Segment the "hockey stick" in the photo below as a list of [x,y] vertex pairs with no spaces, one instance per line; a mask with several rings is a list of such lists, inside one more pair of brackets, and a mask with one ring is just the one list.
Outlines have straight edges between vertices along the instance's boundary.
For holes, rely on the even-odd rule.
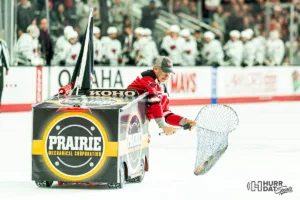
[[[191,125],[190,124],[186,124],[181,127],[179,128],[176,128],[176,131],[185,130],[187,130],[191,128]],[[166,133],[162,132],[159,133],[160,137],[162,135],[168,135]]]

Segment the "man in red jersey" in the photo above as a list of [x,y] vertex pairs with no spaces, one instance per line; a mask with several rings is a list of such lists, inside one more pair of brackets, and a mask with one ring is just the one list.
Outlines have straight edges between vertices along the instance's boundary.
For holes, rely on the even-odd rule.
[[179,126],[183,126],[188,124],[192,127],[196,125],[194,121],[172,113],[169,109],[169,95],[166,88],[165,84],[171,75],[174,74],[173,67],[173,63],[170,58],[163,56],[159,56],[156,61],[154,66],[152,70],[148,70],[141,73],[141,78],[137,77],[127,88],[137,90],[140,95],[144,93],[144,92],[148,92],[148,108],[147,115],[149,120],[154,119],[158,125],[167,135],[171,135],[175,133],[177,129],[168,125]]

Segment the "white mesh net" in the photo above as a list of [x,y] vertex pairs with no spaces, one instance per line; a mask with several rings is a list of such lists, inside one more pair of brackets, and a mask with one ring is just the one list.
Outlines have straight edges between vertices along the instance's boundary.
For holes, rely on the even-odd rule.
[[200,175],[204,174],[209,171],[223,154],[227,148],[228,144],[228,134],[237,128],[239,121],[237,113],[230,107],[226,105],[216,104],[211,104],[213,105],[208,105],[202,108],[196,118],[197,126],[197,151],[194,175]]

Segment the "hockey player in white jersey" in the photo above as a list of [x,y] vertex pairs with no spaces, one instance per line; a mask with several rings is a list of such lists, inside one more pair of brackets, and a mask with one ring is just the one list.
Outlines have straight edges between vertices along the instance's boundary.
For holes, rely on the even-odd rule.
[[102,60],[104,52],[102,43],[100,39],[101,35],[101,30],[97,27],[93,27],[93,37],[94,53],[94,63],[96,64],[100,64]]
[[[39,59],[41,59],[40,46],[38,38],[39,38],[40,32],[39,28],[35,25],[30,25],[29,27],[28,25],[27,32],[32,36],[33,40],[33,52],[34,58]],[[42,62],[41,64],[43,64]]]
[[72,26],[66,26],[64,30],[64,35],[61,36],[57,39],[54,50],[54,56],[52,62],[55,65],[59,65],[64,66],[66,61],[67,53],[69,51],[67,51],[70,46],[70,44],[68,40],[68,35],[75,30],[73,28]]
[[230,38],[224,46],[223,48],[225,53],[225,64],[223,65],[240,67],[241,65],[243,53],[243,43],[239,40],[240,38],[240,32],[236,30],[232,30],[230,33]]
[[140,36],[138,40],[134,42],[135,58],[135,62],[137,66],[147,66],[147,64],[145,58],[147,51],[147,47],[146,47],[148,42],[148,38],[145,37],[145,31],[147,31],[143,28],[142,28],[138,31],[140,32]]
[[81,45],[79,41],[78,43],[78,33],[75,31],[73,31],[68,34],[68,40],[70,44],[67,54],[66,59],[66,66],[75,66],[80,53]]
[[39,43],[38,39],[40,32],[37,26],[32,24],[33,25],[28,26],[27,31],[27,33],[23,33],[20,37],[17,42],[16,48],[17,60],[17,64],[19,65],[23,65],[27,66],[32,65],[36,66],[44,64],[43,60],[40,55],[39,52]]
[[215,34],[210,31],[206,31],[203,36],[205,44],[204,45],[201,53],[204,65],[215,66],[219,66],[223,64],[224,54],[220,41],[216,40],[215,38]]
[[[252,40],[256,49],[255,52],[255,60],[254,65],[258,66],[262,66],[264,62],[265,58],[266,48],[266,40],[262,35],[258,35],[258,36],[253,38]],[[253,29],[249,29],[252,34],[253,36],[254,34],[252,30]]]
[[263,63],[265,55],[265,42],[263,41],[263,37],[257,36],[259,37],[255,37],[252,29],[246,29],[245,31],[249,33],[251,39],[250,39],[253,44],[253,45],[255,49],[255,54],[254,59],[253,66],[261,66]]
[[130,51],[130,55],[131,59],[135,61],[136,64],[136,62],[139,54],[140,48],[140,44],[139,40],[141,39],[144,32],[144,29],[142,27],[138,27],[134,30],[134,34],[135,40],[133,43],[133,47],[131,53]]
[[182,31],[181,29],[180,36],[183,38],[182,43],[182,47],[183,51],[182,56],[182,65],[185,66],[195,66],[196,64],[196,59],[198,52],[197,48],[197,44],[196,40],[192,37],[190,32],[189,29],[183,29]]
[[244,43],[243,53],[242,66],[245,67],[250,67],[254,66],[256,55],[256,49],[255,44],[252,40],[252,34],[249,30],[245,30],[241,32],[241,36]]
[[279,36],[279,32],[277,30],[273,30],[275,31],[270,32],[270,37],[267,42],[266,49],[266,55],[265,64],[269,66],[277,66],[281,65],[285,53],[285,49],[283,41],[281,40]]
[[165,52],[166,52],[167,56],[173,61],[173,65],[176,66],[181,66],[182,64],[182,55],[183,51],[182,44],[182,38],[179,37],[179,35],[180,29],[178,25],[173,25],[169,28],[170,34],[170,36],[168,35],[164,37],[160,48]]
[[143,31],[143,36],[139,41],[140,50],[137,59],[137,66],[152,66],[154,63],[155,57],[156,59],[159,55],[156,44],[153,40],[152,37],[152,32],[150,29],[146,28]]
[[120,41],[116,39],[117,37],[117,33],[118,31],[116,27],[109,27],[107,31],[108,35],[109,35],[110,41],[106,44],[105,55],[106,59],[109,61],[109,65],[112,66],[118,66],[119,64],[119,59],[121,56],[121,45]]

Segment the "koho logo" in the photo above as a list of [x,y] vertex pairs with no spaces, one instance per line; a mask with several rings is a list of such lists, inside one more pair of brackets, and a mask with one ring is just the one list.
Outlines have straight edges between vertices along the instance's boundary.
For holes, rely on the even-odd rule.
[[87,93],[87,95],[91,96],[95,96],[110,97],[133,97],[138,96],[138,93],[134,90],[101,90],[95,89],[93,90],[89,90]]
[[45,151],[44,158],[48,167],[57,175],[62,178],[68,180],[80,180],[85,179],[91,176],[101,168],[101,164],[105,155],[104,155],[106,136],[105,132],[102,126],[98,121],[88,114],[82,113],[73,114],[69,113],[65,113],[52,121],[47,128],[44,135],[45,147]]

